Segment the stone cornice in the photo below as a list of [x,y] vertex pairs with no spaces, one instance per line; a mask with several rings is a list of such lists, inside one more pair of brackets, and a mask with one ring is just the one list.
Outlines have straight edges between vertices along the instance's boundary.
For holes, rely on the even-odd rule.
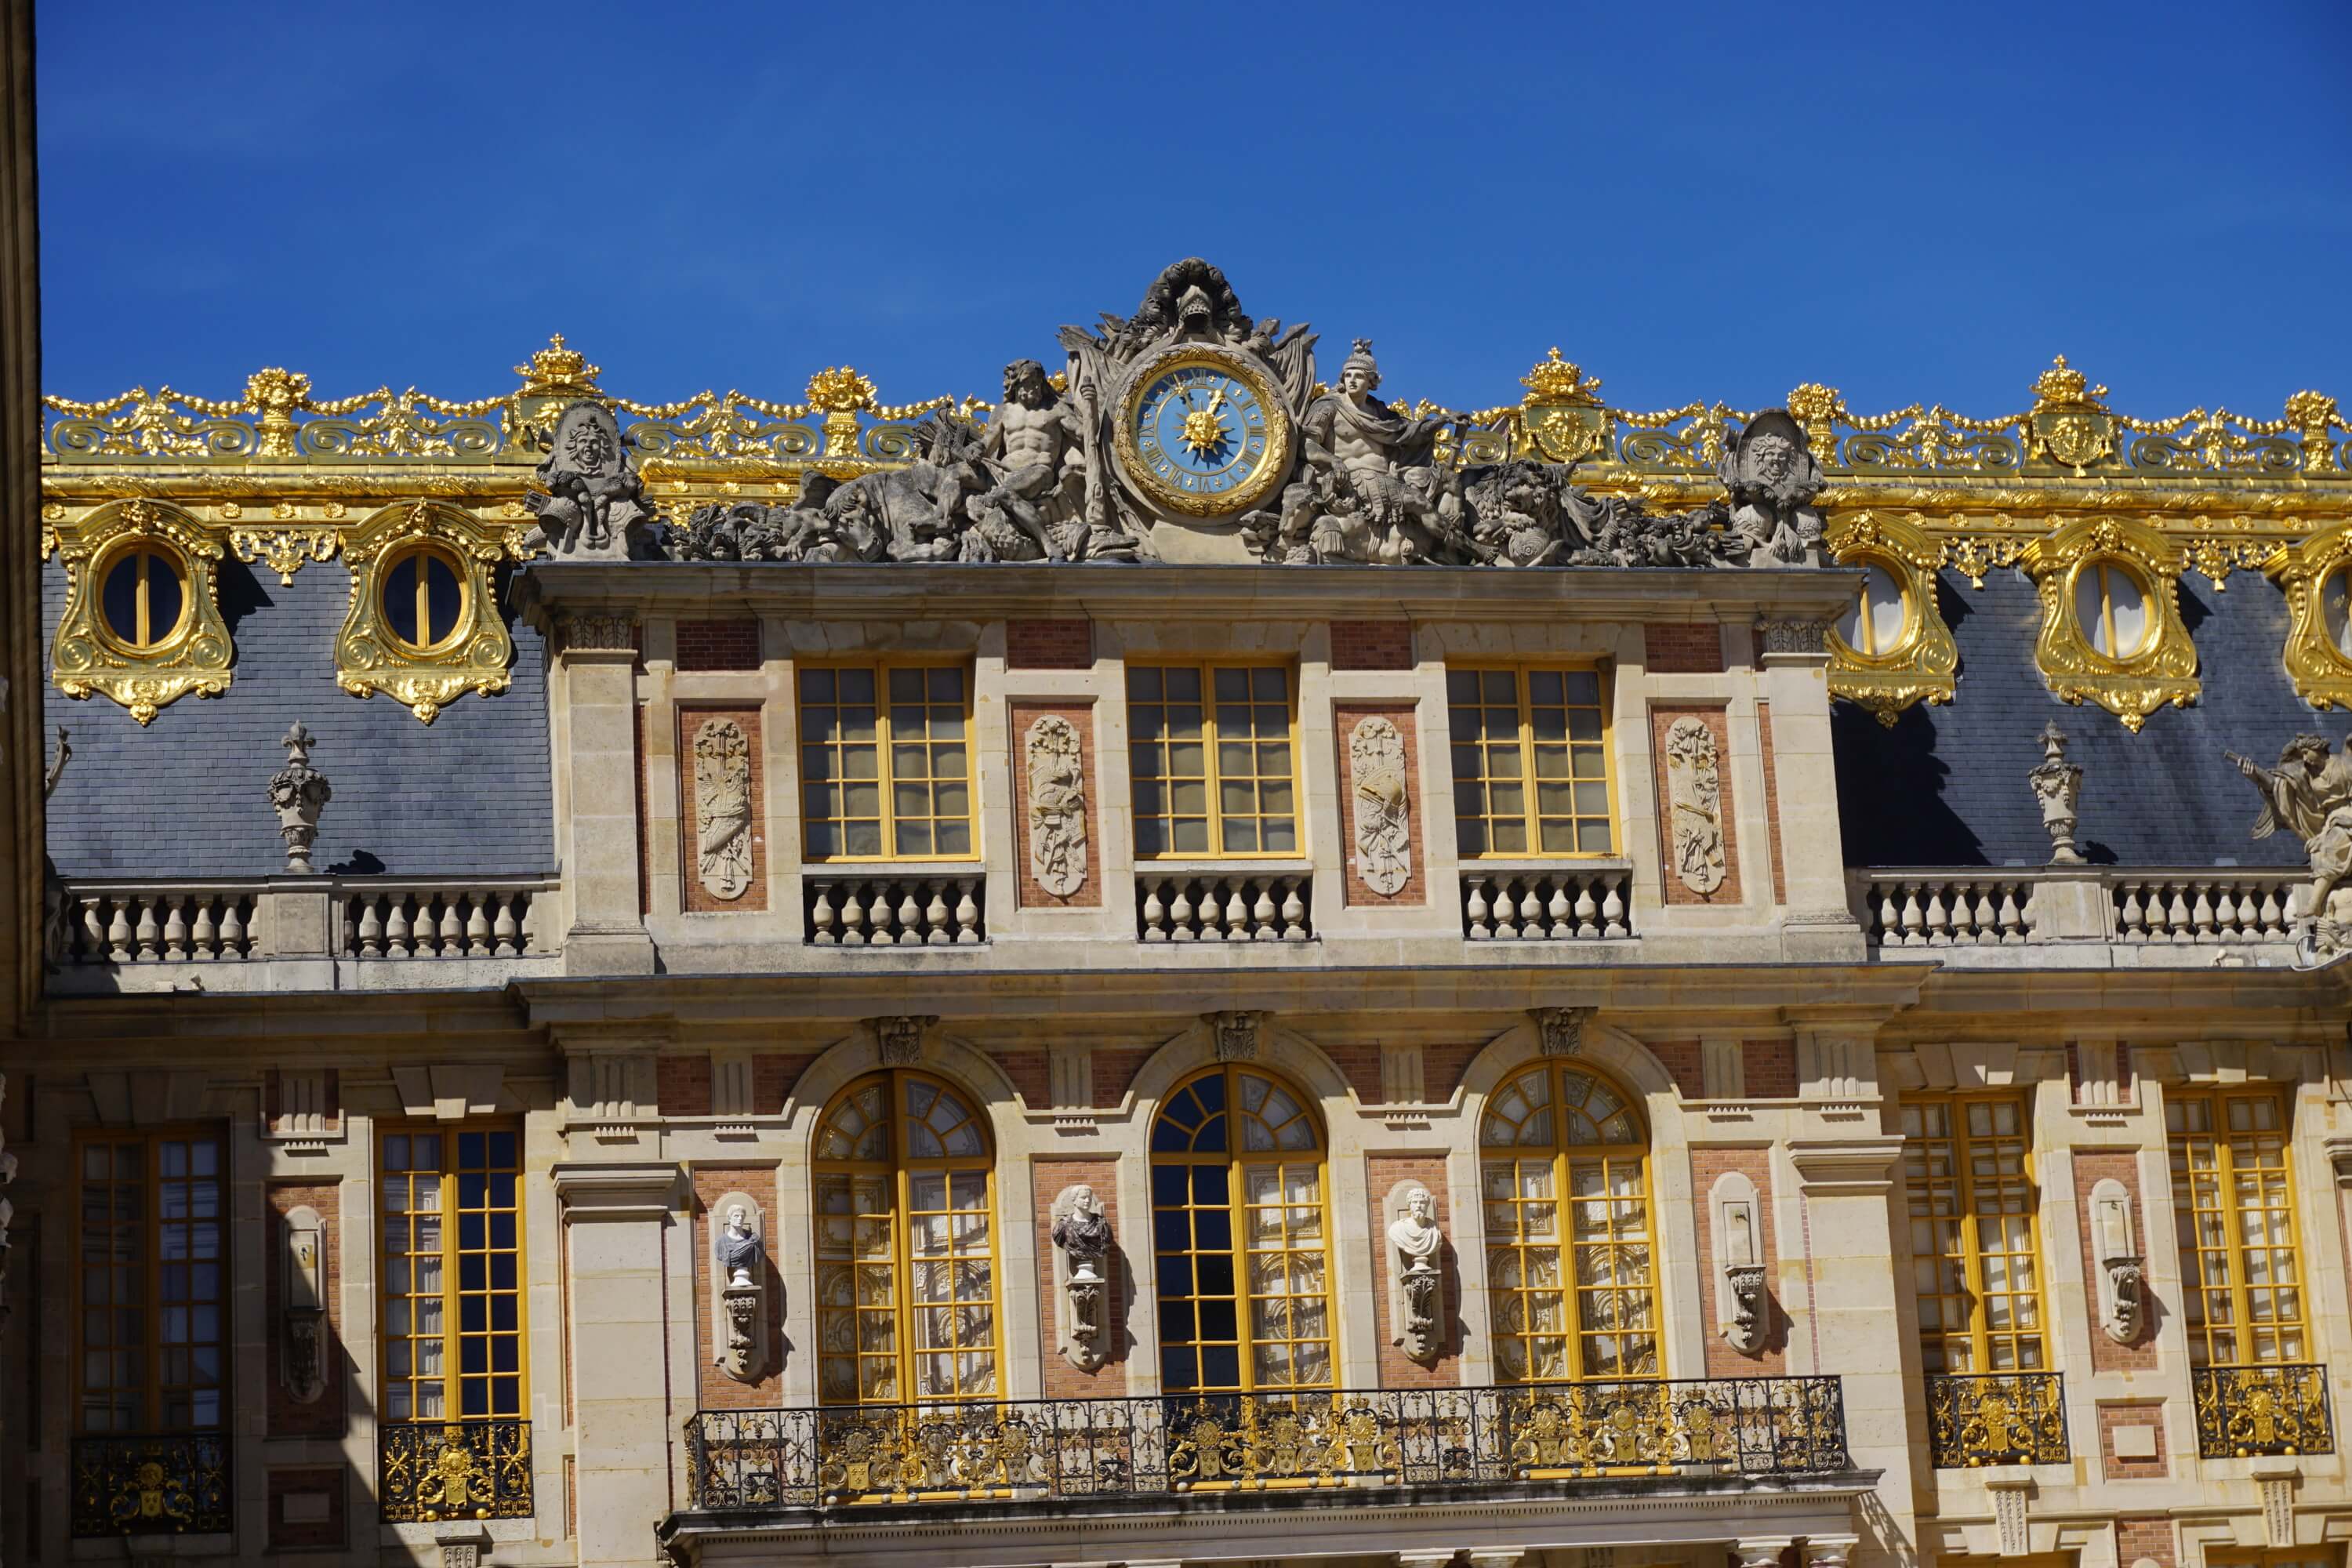
[[642,1221],[664,1218],[675,1210],[683,1190],[683,1168],[667,1160],[614,1163],[565,1163],[551,1167],[550,1177],[568,1221]]
[[1883,1194],[1892,1190],[1893,1173],[1904,1143],[1899,1136],[1886,1135],[1833,1139],[1800,1139],[1790,1142],[1789,1152],[1807,1196],[1861,1196]]

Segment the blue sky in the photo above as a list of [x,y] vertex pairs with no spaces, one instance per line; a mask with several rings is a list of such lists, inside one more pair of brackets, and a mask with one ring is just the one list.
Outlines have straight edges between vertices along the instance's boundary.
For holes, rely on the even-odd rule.
[[1054,358],[1054,327],[1131,309],[1161,265],[1196,252],[1223,267],[1249,312],[1315,323],[1328,369],[1358,334],[1375,339],[1390,395],[1460,405],[1502,403],[1549,343],[1603,377],[1612,403],[1651,409],[1705,396],[1753,407],[1822,379],[1865,412],[1925,399],[1988,416],[2024,406],[2032,376],[2059,350],[2145,416],[2218,402],[2262,416],[2309,384],[2352,399],[2352,6],[2336,0],[2207,5],[1479,6],[632,5],[204,5],[44,0],[39,16],[46,386],[86,397],[143,383],[229,396],[263,363],[308,371],[322,397],[392,383],[463,397],[506,390],[511,366],[559,329],[604,367],[607,388],[650,399],[726,386],[793,398],[814,368],[854,362],[893,400],[995,389],[1008,357]]

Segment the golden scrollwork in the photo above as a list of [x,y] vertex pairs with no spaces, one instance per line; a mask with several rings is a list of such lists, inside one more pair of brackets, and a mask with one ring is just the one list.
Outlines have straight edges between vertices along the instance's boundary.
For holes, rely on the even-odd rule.
[[2282,661],[2297,694],[2318,709],[2352,708],[2352,625],[2347,625],[2347,594],[2352,594],[2352,524],[2339,524],[2296,543],[2275,547],[2261,561],[2262,571],[2285,593],[2292,618]]
[[1921,701],[1933,705],[1950,702],[1956,690],[1958,649],[1937,604],[1937,574],[1944,548],[1927,536],[1916,519],[1902,521],[1864,512],[1839,521],[1825,536],[1825,546],[1838,564],[1879,569],[1894,581],[1901,595],[1902,626],[1894,637],[1882,639],[1864,621],[1874,615],[1873,584],[1866,584],[1856,627],[1865,647],[1855,647],[1835,628],[1830,633],[1829,686],[1832,695],[1851,700],[1872,713],[1882,725],[1892,727],[1902,711]]
[[528,1518],[533,1513],[530,1423],[518,1419],[385,1424],[379,1434],[379,1509],[386,1523]]
[[[215,565],[224,553],[219,530],[169,504],[138,499],[100,507],[75,522],[58,525],[58,550],[68,580],[65,602],[52,644],[52,678],[60,690],[79,700],[99,691],[122,704],[143,728],[162,708],[189,692],[216,697],[230,686],[233,643],[218,605]],[[125,602],[131,625],[113,624],[105,605],[107,577],[120,570],[129,574]]]
[[2044,1372],[2003,1374],[1965,1375],[1929,1374],[1926,1381],[1931,1463],[1940,1469],[1995,1465],[2064,1463],[2071,1455],[2058,1376]]
[[2161,705],[2185,706],[2199,695],[2198,656],[2179,610],[2178,578],[2187,563],[2187,551],[2150,527],[2126,520],[2101,517],[2068,521],[2018,551],[2018,563],[2035,582],[2042,611],[2036,662],[2053,694],[2073,705],[2091,700],[2116,714],[2129,731],[2138,731],[2149,713]]
[[[491,695],[508,689],[513,644],[493,599],[492,573],[500,561],[527,559],[526,527],[488,522],[460,508],[422,500],[394,504],[365,519],[343,539],[342,553],[352,579],[347,613],[335,644],[338,683],[362,699],[385,692],[429,725],[442,708],[466,691]],[[433,561],[440,562],[457,580],[458,601],[447,626],[420,620],[406,637],[398,630],[385,595],[394,568],[404,560],[414,561],[415,579],[422,581]]]
[[2057,465],[2081,472],[2108,457],[2115,449],[2116,419],[2102,402],[2108,391],[2104,385],[2091,386],[2083,373],[2071,367],[2063,353],[2032,384],[2036,400],[2029,416],[2035,451]]
[[229,535],[230,547],[239,560],[249,563],[259,562],[278,574],[280,585],[290,585],[295,573],[307,561],[326,562],[335,554],[341,537],[339,531],[330,527],[307,528],[236,529]]

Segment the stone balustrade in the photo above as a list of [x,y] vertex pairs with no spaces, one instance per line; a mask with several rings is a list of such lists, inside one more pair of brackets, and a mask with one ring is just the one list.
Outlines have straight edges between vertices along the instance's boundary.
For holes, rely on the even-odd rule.
[[1150,942],[1275,941],[1305,942],[1312,938],[1311,909],[1312,879],[1310,873],[1223,873],[1141,870],[1137,875],[1138,926],[1139,941]]
[[1460,879],[1465,936],[1471,941],[1559,941],[1611,939],[1630,937],[1631,869],[1622,865],[1600,868],[1504,869],[1496,867],[1464,871]]
[[342,900],[343,952],[362,958],[488,957],[509,958],[522,955],[535,945],[530,912],[535,889],[511,887],[437,889],[426,888],[353,890]]
[[845,878],[810,873],[804,883],[807,944],[849,947],[974,946],[987,942],[984,914],[985,879],[977,870],[953,875],[885,870]]
[[1873,946],[1885,947],[2021,944],[2033,939],[2029,916],[2033,883],[2015,878],[1930,876],[1923,878],[1873,879],[1868,888],[1865,909],[1860,917]]
[[2297,897],[2307,874],[2296,870],[2216,868],[2156,870],[2083,866],[2008,870],[1866,871],[1851,879],[1856,911],[1871,948],[1884,955],[1897,951],[2017,947],[2066,942],[2130,947],[2233,945],[2290,949],[2294,940]]

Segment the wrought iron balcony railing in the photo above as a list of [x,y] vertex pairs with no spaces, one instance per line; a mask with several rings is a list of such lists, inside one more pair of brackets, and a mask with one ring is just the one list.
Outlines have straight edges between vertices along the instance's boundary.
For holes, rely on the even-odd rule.
[[2192,1394],[2200,1458],[2208,1458],[2330,1453],[2334,1447],[2325,1367],[2315,1364],[2276,1364],[2242,1367],[2192,1369]]
[[1931,1463],[1938,1469],[2000,1465],[2062,1463],[2071,1458],[2060,1375],[2052,1372],[1979,1374],[1928,1374],[1926,1379]]
[[860,1502],[1143,1496],[1279,1485],[1392,1487],[1518,1481],[1528,1478],[1675,1473],[1794,1477],[1850,1469],[1839,1379],[1834,1376],[1603,1383],[1552,1386],[1349,1391],[701,1412],[688,1418],[689,1507],[699,1510],[793,1509]]
[[229,1531],[232,1495],[230,1446],[226,1433],[78,1436],[72,1443],[73,1489],[69,1529],[74,1537],[95,1537],[160,1533],[210,1533]]
[[388,1523],[530,1517],[533,1511],[530,1422],[520,1419],[387,1424],[379,1430],[379,1496],[382,1521]]

